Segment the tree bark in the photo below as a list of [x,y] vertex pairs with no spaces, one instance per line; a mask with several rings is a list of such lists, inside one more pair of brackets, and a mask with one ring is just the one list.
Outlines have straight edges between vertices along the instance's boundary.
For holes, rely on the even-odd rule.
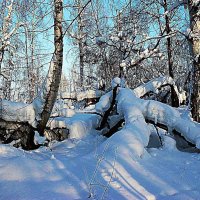
[[[119,76],[120,78],[123,77],[124,73],[123,75],[123,67],[120,66],[121,63],[123,59],[122,44],[123,40],[122,42],[123,36],[121,35],[120,38],[119,45],[120,43],[119,52],[119,59],[120,57],[119,62]],[[122,23],[121,19],[122,21],[121,16],[121,12],[119,12],[118,15],[118,23],[117,21],[118,25],[118,32],[119,34],[123,34],[119,32],[122,32]]]
[[[79,14],[78,19],[78,39],[79,53],[79,57],[80,73],[80,84],[81,88],[83,86],[84,76],[84,52],[83,50],[84,46],[83,41],[84,43],[83,38],[83,29],[84,25],[83,24],[82,16],[83,15]],[[80,13],[82,8],[81,9],[82,4],[81,6],[81,0],[78,0],[78,13]]]
[[[171,39],[170,37],[167,37],[167,46],[168,62],[169,76],[173,78],[174,78],[173,67],[172,54]],[[170,26],[170,22],[168,14],[167,0],[164,0],[164,4],[165,18],[165,23],[166,33],[169,35],[171,31]]]
[[199,12],[200,2],[197,2],[193,0],[190,0],[189,3],[190,27],[191,25],[191,42],[192,46],[191,53],[193,60],[193,71],[192,78],[193,84],[192,82],[193,88],[191,100],[192,106],[192,115],[194,120],[198,122],[200,122],[200,54],[200,16]]
[[[168,62],[168,66],[169,76],[174,79],[173,66],[172,53],[171,38],[169,37],[167,37],[167,46]],[[171,31],[170,25],[170,21],[167,11],[168,13],[168,9],[167,0],[164,0],[164,4],[163,5],[165,13],[165,24],[166,32],[169,36]],[[176,97],[176,95],[175,91],[173,87],[171,87],[171,105],[174,107],[178,107],[179,105],[179,103]]]
[[116,101],[117,92],[117,88],[120,86],[115,86],[117,87],[113,88],[112,95],[112,100],[109,108],[107,109],[102,118],[102,120],[100,126],[96,129],[99,130],[100,130],[104,128],[107,123],[108,125],[108,117],[109,117],[114,106]]
[[43,136],[44,134],[44,130],[48,121],[53,108],[54,104],[56,100],[60,82],[62,72],[63,56],[63,38],[62,29],[63,9],[63,0],[54,0],[54,10],[55,8],[54,15],[54,42],[55,48],[53,60],[53,71],[52,69],[50,88],[48,94],[47,94],[43,110],[41,114],[41,121],[40,119],[37,129],[38,127],[39,134]]

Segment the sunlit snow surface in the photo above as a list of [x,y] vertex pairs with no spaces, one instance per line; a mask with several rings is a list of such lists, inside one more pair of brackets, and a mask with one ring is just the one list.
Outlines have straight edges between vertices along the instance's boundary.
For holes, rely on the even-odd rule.
[[[130,200],[139,199],[148,199],[173,200],[177,199],[182,200],[199,199],[200,195],[200,154],[192,153],[184,153],[177,150],[174,146],[174,141],[165,135],[164,147],[159,149],[151,148],[141,158],[134,155],[134,148],[128,145],[129,141],[125,138],[116,136],[106,139],[95,132],[80,140],[73,139],[53,144],[47,148],[41,148],[35,151],[26,152],[7,145],[0,145],[0,199],[3,200],[40,200],[53,199],[57,200],[84,199],[111,199],[126,199]],[[119,137],[120,149],[115,144]]]
[[[49,147],[42,147],[37,150],[27,152],[13,147],[9,145],[0,144],[0,200],[59,200],[90,199],[121,200],[125,199],[130,200],[153,200],[157,199],[162,200],[200,200],[200,154],[194,153],[187,153],[181,152],[176,149],[175,141],[166,135],[162,134],[163,146],[158,149],[154,148],[144,148],[148,143],[150,132],[144,120],[144,116],[149,119],[161,123],[167,122],[168,128],[173,127],[180,129],[184,136],[193,141],[198,148],[200,143],[199,132],[199,124],[194,123],[184,116],[183,111],[173,109],[167,105],[152,101],[145,101],[137,98],[131,90],[125,89],[118,89],[119,93],[117,99],[118,104],[117,109],[119,114],[124,116],[126,122],[123,128],[109,138],[104,138],[98,131],[93,130],[99,123],[100,118],[99,115],[79,113],[74,112],[70,119],[63,119],[52,122],[52,127],[59,125],[70,129],[70,135],[67,141],[51,143]],[[100,101],[96,104],[95,111],[103,114],[110,104],[112,94],[108,93],[101,97]]]

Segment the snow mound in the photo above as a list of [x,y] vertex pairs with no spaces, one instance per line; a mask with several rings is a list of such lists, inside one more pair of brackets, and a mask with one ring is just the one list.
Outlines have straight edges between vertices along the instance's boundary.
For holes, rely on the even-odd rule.
[[[125,126],[119,131],[112,136],[109,140],[112,141],[113,145],[117,146],[117,147],[120,152],[123,147],[123,151],[126,155],[131,153],[137,157],[139,157],[144,156],[142,155],[146,153],[144,146],[145,148],[147,146],[149,141],[150,131],[147,126],[145,120],[141,111],[134,104],[134,102],[129,99],[133,94],[131,90],[125,89],[120,88],[119,93],[117,98],[118,104],[117,103],[118,107],[117,106],[118,113],[122,116],[124,116],[125,122]],[[124,150],[124,146],[128,147],[126,148],[128,149]]]
[[2,111],[1,115],[1,119],[5,120],[6,121],[24,122],[27,122],[34,127],[36,127],[37,124],[36,119],[36,113],[37,113],[33,104],[27,104],[19,102],[13,102],[5,100],[2,100],[0,106],[2,107],[0,110]]
[[101,97],[99,101],[95,106],[95,110],[100,113],[104,113],[110,106],[112,95],[112,91],[111,91],[107,93]]

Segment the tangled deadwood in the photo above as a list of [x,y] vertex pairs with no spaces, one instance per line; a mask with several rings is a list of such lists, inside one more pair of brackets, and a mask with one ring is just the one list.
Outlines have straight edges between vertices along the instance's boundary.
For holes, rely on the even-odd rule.
[[[148,145],[150,134],[148,123],[160,128],[184,138],[190,146],[195,146],[196,148],[200,148],[200,125],[191,120],[187,120],[181,117],[180,113],[175,108],[160,102],[141,98],[152,91],[156,93],[163,86],[174,83],[168,78],[159,78],[151,81],[133,90],[126,88],[121,88],[119,84],[113,88],[113,90],[103,95],[95,106],[95,111],[91,112],[76,113],[74,110],[71,117],[65,116],[60,117],[59,115],[54,118],[50,118],[48,125],[45,129],[45,137],[49,140],[57,140],[59,141],[76,136],[79,130],[82,135],[95,129],[100,130],[103,136],[110,137],[116,134],[123,133],[125,137],[126,133],[135,135],[135,142],[139,145],[141,149]],[[34,131],[37,131],[37,124],[41,112],[38,112],[38,99],[35,99],[32,104],[27,105],[16,103],[9,108],[10,102],[2,101],[2,111],[6,106],[7,112],[1,113],[0,122],[0,139],[2,143],[13,143],[17,147],[21,147],[24,149],[33,149],[40,146],[34,144]],[[91,117],[84,117],[79,119],[76,115],[87,115]],[[74,117],[77,120],[70,122],[69,119]],[[181,96],[177,89],[177,97]],[[9,114],[13,117],[11,122]]]
[[11,122],[0,119],[0,139],[2,143],[7,144],[13,142],[13,146],[18,147],[20,147],[26,150],[30,150],[38,148],[39,146],[34,143],[34,136],[35,134],[34,129],[31,125],[26,122]]

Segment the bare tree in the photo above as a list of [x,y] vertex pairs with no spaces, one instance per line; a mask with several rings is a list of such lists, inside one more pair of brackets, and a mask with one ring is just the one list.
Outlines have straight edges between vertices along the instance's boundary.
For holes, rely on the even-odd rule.
[[[82,14],[79,14],[78,18],[78,39],[79,53],[79,57],[80,73],[80,86],[83,86],[84,74],[84,49],[83,51],[84,45],[84,30],[83,32],[84,24]],[[77,3],[78,9],[78,13],[80,13],[80,12],[82,8],[82,4],[81,0],[78,0]]]
[[[171,32],[170,24],[170,20],[169,16],[170,12],[168,10],[168,5],[167,0],[164,0],[163,3],[165,19],[165,27],[167,35],[168,35],[167,40],[167,50],[168,64],[169,76],[173,78],[174,78],[173,66],[172,49],[172,41],[170,36],[169,36]],[[171,87],[171,100],[172,106],[178,107],[179,106],[179,102],[177,98],[176,99],[176,94],[173,87]]]
[[200,54],[200,11],[200,1],[190,0],[189,1],[189,13],[190,17],[191,35],[191,40],[190,40],[192,45],[191,52],[193,59],[193,81],[192,102],[192,111],[193,119],[199,122],[200,122]]
[[63,1],[61,0],[54,0],[54,41],[55,49],[53,59],[53,67],[50,87],[48,94],[46,94],[45,102],[42,113],[41,114],[41,119],[38,125],[38,129],[41,135],[43,135],[44,131],[45,128],[50,116],[55,102],[57,97],[62,72],[63,56],[63,36],[62,29],[63,9]]

